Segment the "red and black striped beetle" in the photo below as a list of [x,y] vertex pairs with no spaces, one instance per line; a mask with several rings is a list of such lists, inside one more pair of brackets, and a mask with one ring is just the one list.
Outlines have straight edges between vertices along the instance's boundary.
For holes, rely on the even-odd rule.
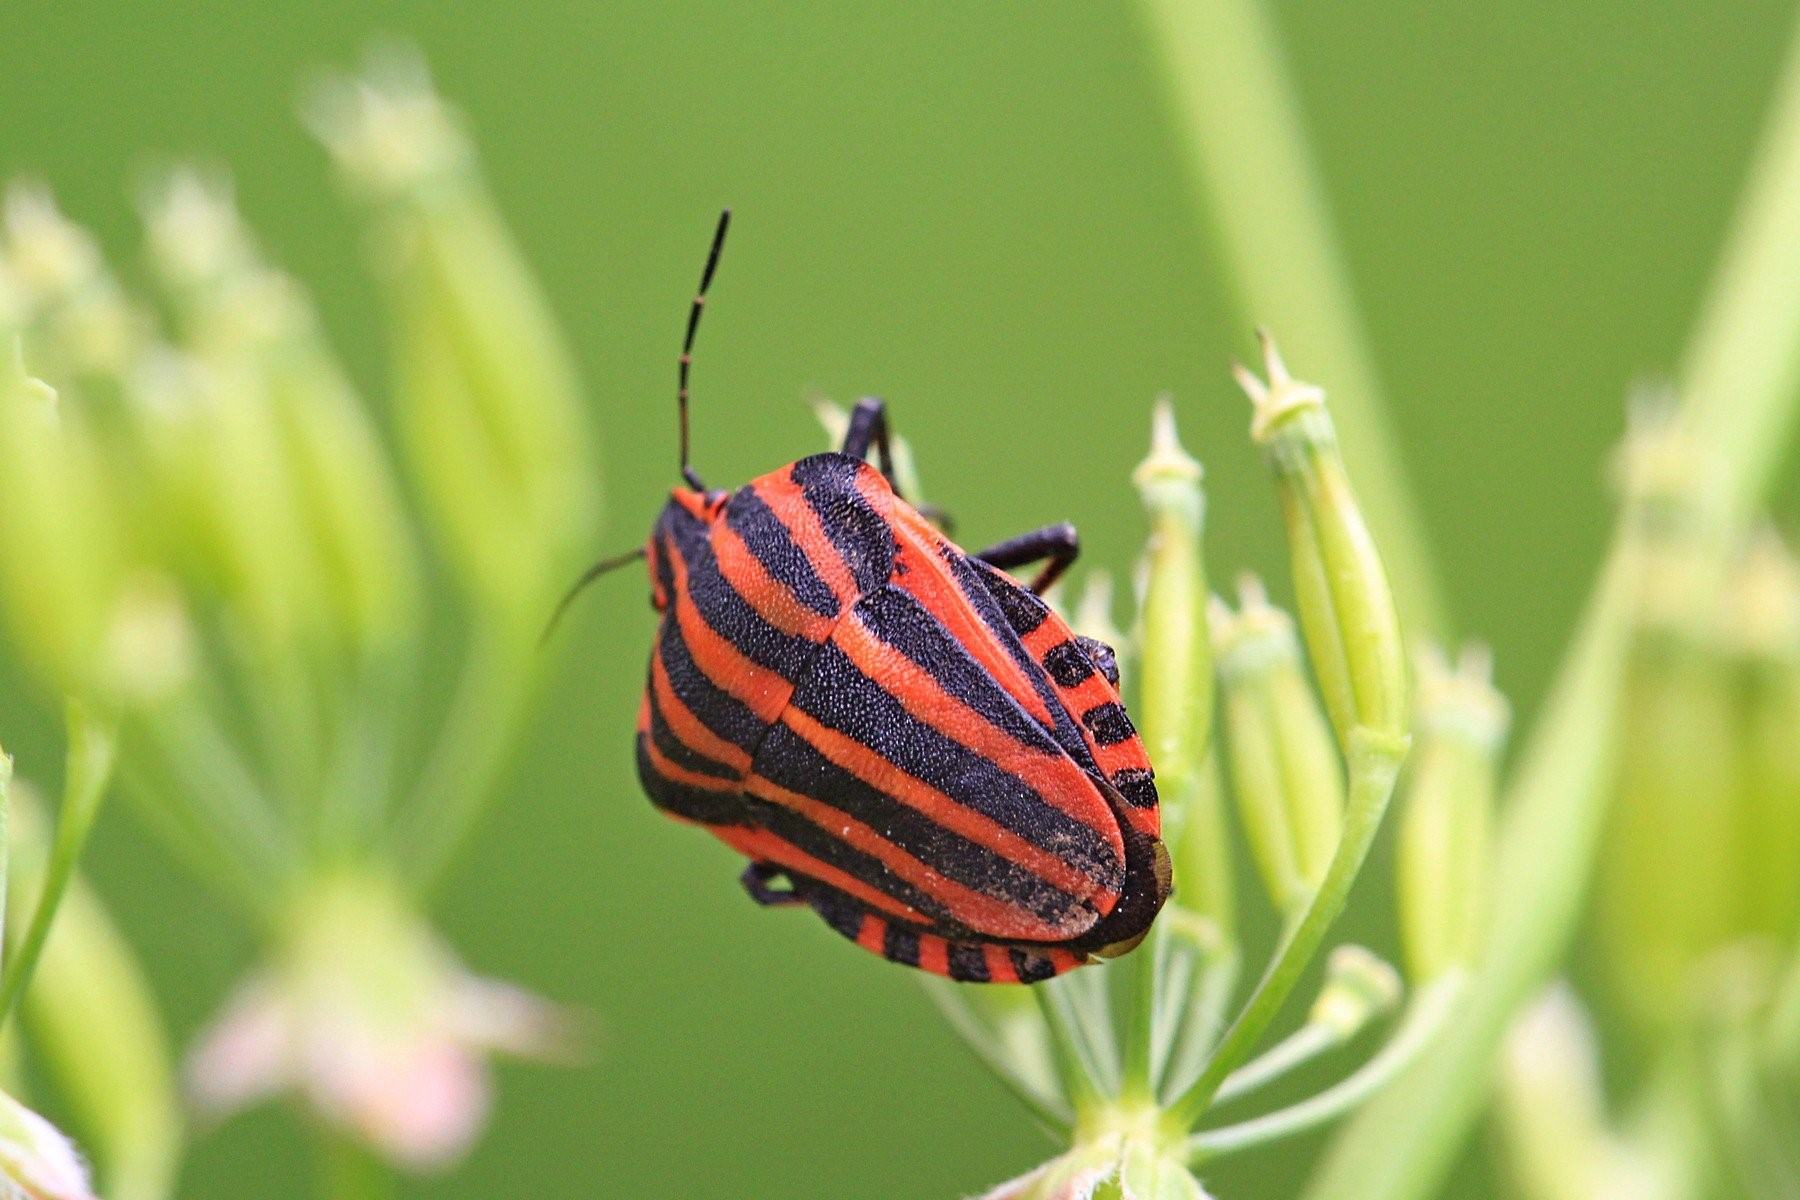
[[[584,576],[645,556],[660,626],[636,730],[637,771],[652,803],[676,818],[702,826],[751,860],[741,882],[760,905],[807,905],[843,936],[888,959],[963,981],[1034,983],[1142,940],[1171,889],[1151,764],[1121,701],[1111,648],[1076,635],[1039,597],[1077,556],[1075,528],[1058,523],[969,555],[905,500],[895,486],[883,402],[859,401],[840,451],[802,458],[730,492],[708,489],[689,465],[687,403],[692,344],[731,216],[722,214],[689,316],[679,368],[681,476],[643,549]],[[1029,588],[1003,572],[1035,562],[1045,563]]]

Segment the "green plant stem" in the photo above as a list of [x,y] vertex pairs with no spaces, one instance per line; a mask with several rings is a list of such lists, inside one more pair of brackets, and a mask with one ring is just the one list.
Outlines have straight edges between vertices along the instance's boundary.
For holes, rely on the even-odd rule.
[[507,628],[477,633],[433,748],[421,772],[418,788],[395,833],[398,851],[406,862],[408,879],[421,895],[428,895],[438,887],[478,825],[526,713],[531,690],[533,634]]
[[1446,611],[1424,533],[1381,400],[1381,391],[1316,169],[1307,148],[1299,106],[1264,6],[1256,0],[1140,0],[1138,8],[1164,87],[1180,157],[1196,208],[1210,217],[1241,302],[1256,323],[1278,330],[1287,358],[1311,378],[1331,380],[1331,409],[1345,456],[1355,470],[1359,498],[1387,563],[1404,629],[1443,635]]
[[1343,1043],[1336,1030],[1317,1023],[1309,1023],[1230,1074],[1222,1082],[1213,1099],[1215,1106],[1254,1092]]
[[194,819],[209,826],[267,886],[291,876],[297,855],[292,831],[283,826],[253,773],[201,704],[189,696],[176,696],[133,725],[144,733]]
[[384,649],[361,663],[348,683],[336,740],[337,753],[326,782],[328,793],[321,812],[321,843],[328,858],[349,859],[367,850],[380,831],[392,798],[395,747],[404,733],[407,698],[415,683],[408,667],[417,647],[410,643],[402,650]]
[[[270,885],[270,878],[249,866],[223,838],[218,830],[195,815],[175,787],[146,778],[141,760],[134,769],[123,772],[118,781],[142,820],[158,829],[168,844],[193,873],[213,888],[220,897],[234,904],[251,925],[266,932],[275,930],[282,916],[280,897]],[[128,763],[133,758],[129,747],[124,755]]]
[[207,689],[214,698],[229,694],[247,711],[256,734],[270,794],[278,801],[280,814],[290,835],[303,840],[313,834],[316,822],[310,807],[317,799],[316,772],[319,732],[314,728],[311,686],[301,654],[294,647],[266,645],[261,639],[239,633],[221,639],[241,685],[226,692],[208,672]]
[[1181,1015],[1161,1084],[1162,1094],[1181,1094],[1198,1078],[1206,1057],[1215,1046],[1227,1009],[1236,990],[1242,965],[1238,949],[1228,945],[1204,953],[1198,980],[1189,1003]]
[[1097,1069],[1079,1043],[1079,1020],[1073,1011],[1066,988],[1053,986],[1057,981],[1053,980],[1031,986],[1049,1032],[1054,1064],[1078,1123],[1099,1104],[1101,1096]]
[[93,716],[81,702],[70,699],[66,706],[65,722],[68,741],[63,795],[43,883],[19,950],[7,958],[0,974],[0,1027],[11,1014],[32,977],[49,935],[54,917],[67,890],[106,791],[116,757],[116,728],[110,721]]
[[[1542,983],[1573,935],[1602,822],[1613,757],[1618,694],[1635,591],[1625,551],[1615,549],[1508,792],[1496,866],[1491,941],[1462,1011],[1420,1063],[1346,1127],[1305,1193],[1316,1200],[1417,1200],[1433,1193],[1483,1105],[1495,1049],[1516,1007]],[[1800,33],[1797,29],[1770,122],[1685,364],[1682,379],[1683,412],[1701,469],[1698,492],[1717,556],[1730,552],[1768,488],[1792,429],[1800,348],[1800,223],[1791,215],[1800,211]]]
[[1120,1052],[1114,1017],[1111,981],[1106,970],[1087,969],[1066,975],[1046,985],[1064,991],[1070,1002],[1070,1011],[1076,1022],[1075,1033],[1095,1071],[1095,1080],[1104,1094],[1117,1094],[1122,1076]]
[[1186,1143],[1191,1163],[1195,1164],[1243,1149],[1280,1140],[1321,1126],[1357,1108],[1384,1087],[1419,1056],[1443,1027],[1465,982],[1459,973],[1443,977],[1420,992],[1388,1043],[1357,1070],[1337,1084],[1292,1106],[1231,1126],[1196,1134]]
[[1198,992],[1199,957],[1192,947],[1181,943],[1171,924],[1166,922],[1162,927],[1166,938],[1161,971],[1157,980],[1156,1009],[1152,1053],[1160,1081],[1171,1060],[1186,1012]]
[[1191,956],[1197,965],[1198,983],[1179,994],[1167,1023],[1169,1044],[1156,1082],[1161,1095],[1190,1084],[1221,1030],[1225,1010],[1235,992],[1241,962],[1236,942],[1235,873],[1224,814],[1224,790],[1217,745],[1211,743],[1191,782],[1179,828],[1169,830],[1176,866],[1177,888],[1159,922],[1175,944],[1164,948],[1165,960],[1178,954]]
[[1405,739],[1392,740],[1356,729],[1351,742],[1349,791],[1340,841],[1322,881],[1298,922],[1282,941],[1260,983],[1219,1044],[1199,1078],[1167,1110],[1168,1127],[1185,1133],[1205,1110],[1228,1075],[1248,1057],[1291,994],[1343,908],[1386,812],[1406,747]]
[[1164,933],[1154,927],[1149,935],[1133,954],[1133,982],[1130,1012],[1126,1023],[1123,1051],[1121,1098],[1127,1101],[1148,1103],[1154,1100],[1156,1068],[1154,1058],[1158,1033],[1157,992],[1158,980],[1162,972]]
[[958,985],[934,977],[925,981],[926,990],[941,1015],[974,1054],[1039,1121],[1058,1134],[1066,1134],[1073,1125],[1073,1113],[1059,1099],[1044,1095],[1017,1067],[989,1028],[956,991]]
[[5,931],[8,897],[10,861],[12,856],[11,833],[11,811],[10,788],[13,772],[13,763],[10,756],[0,749],[0,961],[4,961]]

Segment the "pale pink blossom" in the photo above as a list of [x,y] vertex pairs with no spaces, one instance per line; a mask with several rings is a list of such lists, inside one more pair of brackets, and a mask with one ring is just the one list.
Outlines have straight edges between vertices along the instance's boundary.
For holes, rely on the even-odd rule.
[[559,1056],[569,1043],[569,1014],[515,986],[470,974],[447,947],[386,888],[360,879],[321,889],[302,910],[293,939],[277,962],[241,985],[189,1057],[188,1078],[197,1107],[220,1116],[281,1092],[294,1091],[325,1120],[358,1137],[399,1166],[426,1171],[453,1163],[466,1151],[484,1124],[491,1102],[490,1056],[495,1053],[542,1058]]

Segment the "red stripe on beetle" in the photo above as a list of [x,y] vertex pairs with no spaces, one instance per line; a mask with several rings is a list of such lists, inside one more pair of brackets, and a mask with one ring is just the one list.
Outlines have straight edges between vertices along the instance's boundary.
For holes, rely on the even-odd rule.
[[840,604],[847,607],[857,597],[858,589],[853,574],[804,495],[802,488],[792,480],[789,468],[753,480],[752,488],[787,529],[790,537],[806,556],[818,575],[835,594]]
[[676,596],[673,611],[683,638],[698,669],[717,687],[741,702],[765,724],[775,721],[792,696],[793,686],[780,675],[753,662],[728,640],[712,629],[695,607],[689,591],[686,565],[678,553],[665,546],[665,553],[672,565]]
[[1149,769],[1150,765],[1140,738],[1134,737],[1126,741],[1107,745],[1100,744],[1089,738],[1090,748],[1102,773],[1110,778],[1122,770],[1133,769]]
[[948,944],[942,937],[930,934],[920,934],[919,939],[919,952],[918,967],[932,973],[945,976],[949,975]]
[[879,833],[875,829],[822,802],[780,786],[758,776],[752,776],[746,789],[750,794],[796,812],[850,846],[876,859],[896,876],[941,902],[956,920],[988,936],[1024,940],[1054,940],[1076,935],[1092,925],[1087,921],[1079,928],[1062,928],[1034,917],[1028,912],[948,878]]
[[[674,691],[661,655],[652,654],[651,686],[664,722],[680,741],[699,754],[732,768],[741,774],[750,771],[751,757],[740,747],[718,736],[701,722]],[[641,731],[647,732],[649,711],[647,700],[640,724]]]
[[876,954],[885,956],[885,945],[888,923],[873,914],[864,914],[861,926],[855,939],[860,946]]
[[1141,808],[1126,808],[1125,817],[1135,830],[1150,837],[1157,838],[1161,837],[1160,815],[1157,809]]
[[825,726],[801,711],[791,708],[782,715],[782,723],[828,759],[869,786],[924,814],[936,823],[1007,858],[1077,898],[1087,898],[1101,915],[1111,912],[1118,894],[1066,861],[899,768],[857,740]]
[[744,826],[714,826],[713,833],[729,845],[751,859],[784,867],[836,888],[867,906],[892,914],[907,921],[928,925],[929,919],[909,906],[841,869],[814,857],[769,830]]
[[898,575],[895,582],[922,603],[961,646],[1045,729],[1055,728],[1053,718],[1029,677],[979,615],[937,552],[941,541],[921,517],[916,519],[917,529],[905,517],[905,509],[896,509],[896,530],[902,534],[900,539],[909,569]]
[[1101,835],[1119,861],[1124,860],[1124,845],[1107,802],[1084,771],[1064,754],[1047,754],[1020,743],[959,699],[947,692],[931,673],[902,655],[896,655],[854,613],[840,624],[832,639],[863,673],[876,680],[915,718],[1023,781],[1045,801]]
[[756,613],[782,633],[819,642],[829,636],[837,618],[822,616],[801,603],[788,586],[774,577],[744,543],[740,535],[725,522],[719,521],[710,528],[711,542],[716,562],[724,578]]

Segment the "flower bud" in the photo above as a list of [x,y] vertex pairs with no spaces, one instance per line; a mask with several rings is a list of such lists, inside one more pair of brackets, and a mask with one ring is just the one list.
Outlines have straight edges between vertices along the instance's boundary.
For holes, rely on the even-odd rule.
[[583,554],[597,509],[596,475],[580,393],[569,353],[524,262],[479,178],[471,145],[457,118],[435,95],[421,65],[411,57],[390,54],[358,79],[339,79],[321,89],[309,115],[348,184],[374,207],[378,249],[396,325],[397,417],[404,444],[447,555],[471,594],[534,635],[546,606],[563,584],[572,558]]
[[1497,1094],[1499,1118],[1511,1171],[1522,1196],[1535,1200],[1584,1200],[1633,1194],[1608,1190],[1607,1181],[1615,1152],[1604,1108],[1597,1038],[1578,999],[1565,983],[1555,985],[1516,1019],[1502,1046]]
[[9,1192],[16,1192],[26,1200],[95,1200],[85,1167],[71,1142],[43,1118],[4,1093],[0,1093],[0,1180]]
[[1743,761],[1742,774],[1745,864],[1744,879],[1746,929],[1791,945],[1800,929],[1800,735],[1800,596],[1800,565],[1775,533],[1765,529],[1753,539],[1728,585],[1728,633],[1743,674]]
[[1139,668],[1137,722],[1158,782],[1165,822],[1178,839],[1209,748],[1213,703],[1212,658],[1206,622],[1207,587],[1201,550],[1205,505],[1201,488],[1202,468],[1180,445],[1172,402],[1164,397],[1154,409],[1150,452],[1133,474],[1150,527],[1144,560],[1140,629],[1142,655]]
[[1235,613],[1217,596],[1211,603],[1212,640],[1217,654],[1229,772],[1247,838],[1266,889],[1279,912],[1293,913],[1307,902],[1324,875],[1339,840],[1345,796],[1344,774],[1326,722],[1302,674],[1299,647],[1290,618],[1269,604],[1259,580],[1247,575],[1240,584],[1240,610]]
[[324,577],[320,595],[353,648],[366,655],[409,634],[418,616],[418,565],[396,486],[373,422],[327,345],[310,305],[296,282],[264,264],[223,183],[187,169],[172,174],[146,202],[146,219],[154,262],[183,327],[189,352],[212,364],[239,363],[254,375],[272,411],[301,521]]
[[1484,940],[1491,888],[1492,825],[1499,757],[1510,719],[1509,706],[1491,682],[1492,660],[1485,647],[1468,646],[1455,669],[1434,646],[1419,655],[1416,737],[1402,789],[1397,875],[1399,915],[1409,977],[1426,983],[1454,968],[1471,966]]
[[145,445],[158,497],[170,508],[164,525],[176,538],[170,550],[198,590],[221,604],[265,664],[294,659],[326,626],[325,581],[300,509],[299,492],[266,379],[245,354],[207,359],[165,350],[146,357],[134,376],[133,393],[145,421]]
[[1405,989],[1396,969],[1364,947],[1346,944],[1335,948],[1327,959],[1325,981],[1308,1015],[1308,1024],[1329,1030],[1338,1043],[1347,1042],[1372,1022],[1388,1015],[1398,1006]]
[[1205,612],[1207,589],[1201,545],[1205,512],[1201,466],[1180,444],[1171,400],[1164,397],[1153,411],[1150,450],[1133,475],[1151,529],[1137,579],[1141,607],[1136,635],[1139,728],[1155,773],[1162,805],[1164,836],[1172,851],[1177,884],[1169,919],[1178,943],[1208,956],[1235,938],[1234,872],[1216,766],[1212,761],[1213,659]]
[[62,216],[48,190],[38,185],[15,183],[7,189],[3,207],[8,256],[29,303],[27,332],[34,368],[61,387],[92,379],[117,380],[141,347],[150,323],[136,310],[106,266],[94,237]]
[[1286,530],[1301,626],[1325,703],[1346,756],[1352,753],[1352,732],[1360,728],[1396,754],[1402,753],[1408,720],[1405,653],[1389,582],[1351,486],[1321,388],[1292,378],[1267,333],[1261,335],[1266,381],[1239,364],[1233,374],[1253,402],[1252,438],[1262,447],[1274,472]]
[[1630,644],[1619,714],[1617,778],[1596,879],[1596,935],[1602,963],[1618,1004],[1645,1035],[1656,1036],[1687,1016],[1693,966],[1740,928],[1744,844],[1740,785],[1738,679],[1720,638],[1723,581],[1717,556],[1698,517],[1696,453],[1668,394],[1642,390],[1634,396],[1615,472],[1622,495],[1623,544],[1636,582]]
[[[181,1144],[180,1110],[166,1032],[143,970],[96,895],[77,877],[57,910],[56,922],[23,999],[23,1013],[31,1035],[31,1046],[93,1148],[109,1200],[163,1200],[172,1193]],[[41,807],[25,789],[16,789],[10,816],[14,863],[10,889],[14,911],[26,911],[40,890],[48,837]]]
[[1682,1017],[1693,964],[1732,936],[1739,922],[1742,875],[1742,828],[1737,804],[1736,712],[1731,671],[1712,646],[1653,640],[1635,647],[1626,684],[1619,738],[1624,747],[1598,881],[1599,941],[1620,1006],[1651,1033]]
[[149,707],[183,687],[193,677],[198,655],[195,632],[179,590],[167,576],[143,574],[128,579],[123,584],[103,637],[97,662],[96,683],[100,694],[122,709]]
[[26,373],[16,332],[0,326],[0,604],[21,654],[57,692],[83,691],[89,684],[121,570],[119,537],[105,487],[100,452],[80,414],[60,409],[55,391]]
[[1719,635],[1723,579],[1695,514],[1693,450],[1668,404],[1640,398],[1634,403],[1618,471],[1625,495],[1624,528],[1638,586],[1619,720],[1616,790],[1596,879],[1597,942],[1618,1005],[1646,1036],[1657,1036],[1686,1017],[1694,965],[1742,929],[1745,861],[1737,675]]

